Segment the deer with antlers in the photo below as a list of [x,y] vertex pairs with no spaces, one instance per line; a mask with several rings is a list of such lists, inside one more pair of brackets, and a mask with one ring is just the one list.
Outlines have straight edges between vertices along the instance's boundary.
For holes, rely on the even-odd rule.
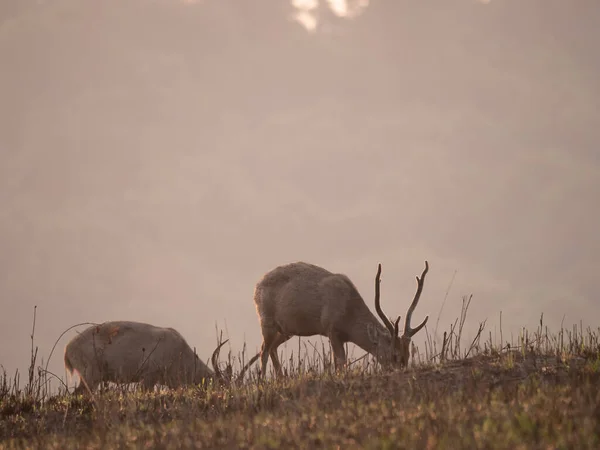
[[346,364],[345,343],[351,342],[372,355],[385,367],[404,367],[408,364],[410,343],[413,336],[427,324],[428,316],[415,328],[411,328],[411,319],[422,292],[425,278],[429,268],[425,260],[425,268],[417,282],[416,293],[406,315],[403,334],[399,336],[400,315],[393,323],[383,312],[380,305],[380,285],[381,265],[379,263],[375,281],[375,309],[383,323],[378,320],[367,306],[355,286],[346,275],[333,273],[321,267],[303,262],[297,262],[277,267],[265,274],[255,287],[254,298],[263,338],[261,350],[261,376],[265,377],[267,362],[270,355],[277,377],[282,376],[282,371],[277,352],[278,347],[293,336],[307,336],[321,335],[329,338],[333,353],[335,370],[339,369]]

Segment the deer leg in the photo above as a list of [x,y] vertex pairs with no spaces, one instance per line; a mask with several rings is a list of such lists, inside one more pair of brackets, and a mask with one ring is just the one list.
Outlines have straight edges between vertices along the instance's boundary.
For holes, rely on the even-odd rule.
[[85,369],[83,374],[79,373],[80,380],[78,385],[75,389],[73,393],[75,395],[83,394],[84,395],[88,395],[88,390],[93,393],[96,388],[101,381],[99,376],[95,376],[93,368],[89,367]]
[[261,376],[263,379],[266,375],[266,368],[268,360],[270,354],[270,350],[272,346],[276,340],[278,335],[278,331],[274,328],[262,326],[263,341],[261,349]]
[[344,346],[344,341],[335,333],[330,333],[329,337],[332,348],[333,353],[334,365],[336,371],[340,370],[346,363],[346,358]]
[[278,333],[277,337],[272,344],[269,352],[277,377],[282,377],[283,374],[280,362],[278,356],[278,347],[292,337],[289,335],[283,335],[282,333]]
[[78,385],[75,388],[73,392],[73,395],[81,395],[79,394],[85,395],[88,393],[83,382],[81,380]]
[[154,377],[150,376],[147,376],[142,380],[141,385],[142,391],[145,393],[153,392],[154,391],[154,387],[157,381]]

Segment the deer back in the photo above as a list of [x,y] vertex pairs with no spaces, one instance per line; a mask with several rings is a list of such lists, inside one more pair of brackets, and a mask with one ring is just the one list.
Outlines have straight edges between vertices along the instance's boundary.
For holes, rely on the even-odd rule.
[[195,354],[180,333],[171,328],[164,328],[138,322],[124,321],[113,321],[90,327],[70,341],[65,350],[74,369],[80,372],[88,365],[95,365],[104,372],[109,381],[128,383],[137,381],[151,373],[159,378],[172,377],[194,381],[196,373],[206,376],[212,375],[212,371]]
[[366,320],[377,321],[369,310],[353,283],[346,275],[333,273],[323,268],[303,262],[297,262],[277,267],[266,274],[256,285],[254,298],[257,309],[262,322],[271,322],[277,326],[285,333],[303,336],[318,334],[326,334],[333,328],[354,328],[356,323]]

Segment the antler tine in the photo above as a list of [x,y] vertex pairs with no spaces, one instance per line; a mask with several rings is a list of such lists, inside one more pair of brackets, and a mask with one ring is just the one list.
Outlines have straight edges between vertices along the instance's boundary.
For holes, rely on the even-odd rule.
[[236,379],[236,383],[241,383],[248,368],[261,356],[261,352],[258,352],[254,357],[250,359],[250,360],[242,369],[238,375]]
[[375,284],[375,307],[378,314],[381,319],[393,338],[396,336],[395,331],[394,325],[390,321],[383,312],[380,305],[380,282],[381,268],[381,264],[378,264],[378,270],[376,275]]
[[224,378],[222,373],[218,366],[218,359],[221,347],[226,343],[228,342],[228,339],[218,345],[216,349],[214,351],[211,358],[211,361],[217,378],[223,380]]
[[420,278],[417,275],[417,290],[415,294],[414,298],[407,312],[406,319],[405,318],[404,336],[411,337],[424,327],[428,319],[428,315],[420,325],[413,329],[411,329],[410,325],[412,314],[420,298],[422,291],[426,274],[427,274],[429,268],[428,261],[425,261],[425,268]]

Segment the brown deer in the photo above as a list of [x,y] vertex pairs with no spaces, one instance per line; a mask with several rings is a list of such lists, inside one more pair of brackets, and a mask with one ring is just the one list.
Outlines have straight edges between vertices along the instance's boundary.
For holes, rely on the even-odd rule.
[[282,371],[277,352],[278,347],[293,336],[309,336],[320,335],[330,338],[336,371],[347,362],[343,344],[351,342],[376,357],[383,366],[405,367],[408,363],[411,338],[427,324],[428,316],[416,328],[411,328],[411,319],[421,294],[429,265],[425,260],[425,268],[417,282],[417,290],[406,316],[403,334],[399,336],[400,315],[393,323],[383,312],[380,305],[380,285],[381,265],[379,263],[375,281],[375,308],[383,324],[371,312],[351,280],[345,274],[335,274],[321,267],[303,262],[297,262],[277,267],[264,275],[255,287],[254,298],[263,338],[261,350],[261,376],[265,376],[267,363],[270,355],[277,376],[282,376]]
[[[75,394],[91,392],[102,382],[127,383],[135,383],[140,382],[144,390],[151,390],[157,383],[173,388],[190,384],[200,384],[203,379],[226,383],[227,379],[218,368],[218,357],[220,349],[227,341],[220,343],[214,351],[211,359],[214,372],[193,351],[179,332],[172,328],[164,328],[144,323],[128,321],[112,321],[89,327],[72,339],[65,348],[64,359],[65,366],[70,374],[77,372],[80,378],[79,384],[75,390]],[[236,381],[241,381],[247,368],[260,357],[258,353],[241,371]]]

